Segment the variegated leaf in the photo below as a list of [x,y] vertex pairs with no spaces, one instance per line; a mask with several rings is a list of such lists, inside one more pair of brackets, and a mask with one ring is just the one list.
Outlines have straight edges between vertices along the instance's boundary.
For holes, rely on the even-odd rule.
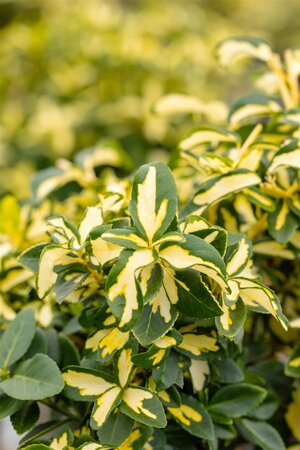
[[216,338],[210,336],[192,333],[184,333],[182,342],[178,345],[177,349],[188,356],[193,359],[199,359],[203,353],[211,352],[215,352],[219,350],[219,347],[217,346],[217,342]]
[[191,434],[198,437],[206,440],[210,440],[214,438],[214,430],[212,421],[209,415],[204,406],[200,404],[197,400],[192,397],[182,394],[182,402],[180,406],[176,407],[169,407],[168,410],[173,417],[179,425]]
[[192,235],[185,235],[186,239],[185,243],[172,244],[174,243],[167,244],[163,244],[159,252],[160,257],[174,268],[180,270],[190,268],[192,268],[206,275],[211,278],[223,288],[221,289],[228,290],[228,286],[226,280],[226,274],[224,262],[217,250],[212,246],[199,237]]
[[207,144],[207,143],[216,145],[221,142],[237,144],[241,140],[240,136],[236,133],[231,132],[226,129],[218,127],[206,126],[199,126],[191,131],[187,137],[186,137],[180,142],[179,147],[183,150],[189,150],[198,146],[202,144]]
[[240,295],[243,301],[247,307],[255,311],[263,313],[267,313],[271,314],[278,320],[279,320],[283,327],[287,330],[288,322],[285,316],[283,315],[280,303],[276,295],[271,289],[255,280],[252,280],[238,277],[235,279],[239,282],[240,288]]
[[150,163],[142,166],[138,171],[134,179],[132,191],[132,197],[129,206],[129,211],[136,227],[139,232],[150,244],[161,237],[169,227],[175,216],[177,211],[177,197],[176,186],[170,169],[165,165],[161,163]]
[[101,427],[105,422],[114,408],[119,405],[122,400],[122,392],[121,388],[117,386],[113,386],[98,397],[94,405],[93,410],[91,416],[91,424],[92,428],[97,429]]
[[271,117],[281,111],[281,106],[277,101],[273,100],[268,97],[261,95],[252,95],[247,96],[243,97],[234,103],[230,110],[229,117],[230,124],[236,128],[243,124],[255,122],[258,118],[265,117]]
[[129,249],[133,249],[146,248],[148,247],[148,243],[136,233],[135,229],[131,228],[132,229],[113,229],[103,233],[101,236],[104,240],[109,242]]
[[242,271],[246,266],[251,256],[252,252],[252,247],[250,242],[245,235],[236,235],[236,239],[239,238],[238,242],[237,242],[229,247],[229,254],[226,259],[226,270],[230,277],[234,277],[238,274],[242,272]]
[[243,190],[243,194],[248,198],[250,202],[258,206],[264,210],[271,212],[275,210],[275,204],[273,199],[267,195],[263,193],[256,187],[251,187],[251,188]]
[[68,366],[63,373],[63,378],[67,388],[67,393],[73,398],[77,400],[90,400],[101,395],[112,388],[116,386],[114,383],[112,378],[106,373],[82,367],[76,366]]
[[141,294],[137,279],[139,274],[138,270],[154,262],[155,260],[155,256],[152,250],[148,249],[134,251],[125,249],[120,255],[119,259],[111,270],[107,279],[106,286],[107,299],[112,311],[119,322],[119,325],[122,331],[126,331],[132,327],[137,320],[141,310],[142,302]]
[[[133,355],[137,349],[133,342],[132,345],[129,345],[122,349],[117,356],[114,362],[114,370],[115,376],[118,381],[119,386],[124,389],[128,383],[129,383],[133,373],[134,367],[133,363],[131,359]],[[134,348],[128,348],[132,346]]]
[[299,218],[296,217],[293,212],[290,211],[289,206],[287,199],[278,199],[276,203],[276,209],[268,215],[268,228],[270,233],[273,238],[277,240],[281,244],[286,244],[289,240],[292,235],[296,230],[299,226]]
[[173,298],[169,296],[173,294],[171,290],[173,287],[173,283],[172,286],[167,285],[167,291],[163,284],[157,295],[149,303],[145,305],[141,315],[133,330],[135,336],[141,345],[147,346],[167,333],[173,325],[178,316],[178,312],[172,303]]
[[273,157],[268,168],[268,173],[272,174],[280,167],[285,166],[292,167],[300,170],[300,148],[298,142],[294,141],[287,145],[282,147]]
[[[149,439],[152,433],[152,428],[144,426],[139,426],[132,431],[130,435],[122,444],[118,446],[118,450],[138,450],[143,449],[148,450],[148,444],[147,442]],[[151,450],[152,447],[150,447],[149,450]]]
[[243,301],[239,298],[233,305],[227,306],[224,301],[222,306],[223,314],[221,317],[216,318],[216,325],[221,335],[223,335],[231,339],[238,335],[242,328],[246,319],[246,309]]
[[219,44],[217,48],[217,54],[220,61],[222,65],[226,66],[240,59],[249,58],[255,58],[265,62],[267,62],[271,59],[272,53],[272,49],[269,43],[263,39],[246,36],[237,36],[230,38],[226,39]]
[[195,194],[193,200],[193,205],[190,207],[195,210],[199,207],[200,211],[204,211],[208,206],[225,198],[231,194],[256,185],[260,183],[261,181],[260,177],[255,173],[244,169],[236,169],[221,175],[210,179],[202,184]]
[[157,396],[152,392],[144,388],[138,387],[129,387],[124,394],[122,403],[120,407],[121,411],[140,423],[158,428],[162,428],[166,426],[166,420],[164,411],[161,403]]
[[75,257],[70,255],[70,250],[62,247],[53,245],[49,245],[43,249],[40,257],[38,274],[37,279],[37,292],[40,298],[44,298],[49,292],[52,287],[58,278],[58,274],[54,270],[54,266],[62,266],[75,263],[79,260]]
[[213,318],[222,314],[222,311],[217,300],[209,289],[202,280],[199,273],[192,269],[188,269],[184,271],[176,271],[175,278],[178,291],[178,301],[176,304],[176,308],[181,312],[186,315],[194,318],[203,319]]

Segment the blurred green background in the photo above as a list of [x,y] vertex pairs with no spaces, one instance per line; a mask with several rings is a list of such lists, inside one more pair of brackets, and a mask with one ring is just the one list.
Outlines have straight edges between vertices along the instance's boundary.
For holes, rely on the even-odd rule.
[[[1,103],[0,168],[1,172],[0,193],[12,192],[22,198],[28,195],[28,180],[35,169],[49,166],[58,158],[71,158],[78,150],[92,146],[102,137],[110,136],[118,139],[137,165],[146,160],[150,150],[155,153],[173,149],[182,133],[194,122],[208,122],[222,123],[226,116],[226,109],[222,102],[230,103],[240,95],[251,92],[253,71],[237,69],[230,71],[219,68],[214,55],[215,46],[224,38],[239,34],[253,35],[267,39],[280,51],[300,44],[300,0],[0,0],[0,93]],[[172,117],[156,114],[152,108],[156,101],[166,94],[175,92],[197,96],[203,102],[213,102],[214,107],[209,117],[200,115]]]

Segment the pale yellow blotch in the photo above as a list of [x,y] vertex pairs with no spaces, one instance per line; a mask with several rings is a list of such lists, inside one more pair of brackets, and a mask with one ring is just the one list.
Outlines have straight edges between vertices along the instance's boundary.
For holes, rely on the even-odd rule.
[[135,280],[135,274],[138,269],[151,263],[154,259],[153,253],[149,248],[144,250],[137,250],[129,257],[125,266],[118,276],[114,284],[109,288],[108,295],[110,301],[114,301],[119,296],[124,296],[126,300],[121,320],[120,321],[120,327],[124,326],[125,324],[129,322],[134,311],[138,309],[137,290]]
[[257,170],[260,163],[263,150],[259,148],[255,148],[250,150],[250,151],[243,155],[239,162],[238,161],[237,167],[241,168],[245,168],[254,172]]
[[103,447],[102,445],[94,443],[89,443],[83,446],[81,450],[95,450],[102,449]]
[[166,351],[162,349],[158,351],[155,354],[148,358],[152,360],[154,366],[155,365],[159,364],[162,360],[166,352],[164,352]]
[[123,400],[134,412],[138,414],[142,413],[151,418],[156,419],[157,417],[155,414],[148,410],[142,405],[145,400],[149,400],[153,398],[153,396],[151,392],[140,389],[132,388],[128,388],[125,392],[123,399]]
[[236,217],[229,212],[226,208],[220,208],[220,210],[222,217],[224,221],[226,230],[230,232],[237,233],[239,232],[239,225],[238,225]]
[[69,370],[63,374],[63,378],[66,384],[71,387],[79,389],[80,395],[85,396],[94,396],[103,394],[106,391],[114,386],[114,384],[108,382],[102,378],[88,373],[79,372],[71,370]]
[[103,222],[103,218],[102,213],[100,208],[96,207],[88,207],[86,210],[85,216],[80,225],[79,230],[81,244],[83,244],[86,240],[88,236],[88,235],[93,228],[102,224]]
[[0,295],[0,317],[4,317],[4,319],[9,320],[11,320],[15,318],[16,314],[14,310],[7,304],[1,294]]
[[145,231],[149,242],[151,245],[153,237],[158,229],[159,229],[165,218],[167,213],[168,199],[164,199],[161,203],[157,212],[156,211],[156,169],[154,166],[150,166],[147,174],[143,182],[138,185],[137,204],[137,212],[139,220]]
[[129,332],[122,332],[116,327],[111,330],[109,330],[109,333],[103,337],[99,344],[99,348],[101,349],[102,357],[104,358],[108,355],[112,354],[115,350],[121,349],[129,339]]
[[236,211],[237,209],[238,214],[242,216],[246,223],[244,226],[244,229],[248,229],[250,225],[256,224],[257,220],[254,214],[251,203],[250,202],[244,195],[237,195],[236,199],[234,200],[234,204]]
[[211,351],[217,351],[218,347],[216,344],[216,339],[205,335],[197,335],[188,333],[188,334],[183,335],[183,340],[178,347],[190,352],[196,356],[199,356],[201,353]]
[[228,284],[231,290],[231,292],[230,294],[226,294],[226,299],[230,302],[234,302],[238,299],[239,293],[240,287],[239,289],[239,284],[236,280],[232,279],[228,279]]
[[218,237],[219,233],[216,229],[215,231],[213,231],[204,238],[205,241],[210,244],[212,242]]
[[113,387],[107,391],[97,399],[96,403],[97,407],[93,413],[92,416],[96,423],[99,428],[105,421],[113,405],[121,391],[120,387],[114,386],[116,387]]
[[[135,429],[130,435],[118,448],[118,450],[133,450],[134,448],[133,446],[136,441],[141,437],[141,433],[139,429]],[[145,446],[144,449],[145,450]]]
[[51,449],[54,450],[63,450],[68,444],[68,436],[66,432],[59,437],[54,439],[53,439],[50,445]]
[[100,340],[109,333],[110,330],[105,329],[97,331],[94,335],[87,339],[85,347],[86,349],[90,349],[94,352],[98,350]]
[[98,262],[102,265],[106,264],[105,263],[118,257],[123,248],[120,246],[106,241],[100,237],[96,239],[91,241],[92,250],[93,254]]
[[202,390],[205,383],[206,377],[210,373],[210,369],[208,363],[205,361],[195,360],[191,359],[191,364],[189,369],[193,385],[194,391],[198,392]]
[[275,228],[276,230],[280,230],[285,224],[286,220],[286,218],[289,212],[289,208],[288,203],[285,199],[282,204],[282,206],[278,214],[276,219]]
[[239,242],[237,251],[233,254],[227,263],[226,267],[227,269],[228,274],[231,275],[234,273],[238,272],[244,264],[245,264],[249,257],[250,250],[250,246],[246,239],[242,238]]
[[132,361],[131,363],[132,349],[123,349],[120,354],[117,365],[118,367],[118,377],[120,384],[121,387],[124,388],[128,381],[133,365]]
[[152,303],[152,311],[154,314],[158,312],[158,310],[160,315],[164,320],[167,324],[171,319],[171,305],[165,290],[163,285],[157,295],[153,298]]
[[174,269],[164,267],[163,284],[164,287],[167,295],[169,299],[172,304],[176,304],[178,301],[178,292],[174,277],[175,273]]
[[199,412],[189,406],[190,405],[183,404],[180,407],[176,408],[169,407],[168,409],[170,413],[182,423],[185,425],[189,426],[192,422],[190,421],[198,423],[202,421],[202,416]]
[[160,252],[160,257],[168,262],[172,266],[178,269],[182,269],[192,267],[197,270],[204,273],[214,279],[224,290],[228,290],[228,286],[220,270],[216,265],[197,256],[190,254],[189,251],[175,245],[172,245],[167,247]]
[[274,112],[279,112],[281,108],[280,107],[277,102],[271,101],[266,105],[256,104],[249,104],[244,106],[239,109],[233,114],[231,115],[230,119],[230,123],[235,126],[245,119],[252,116],[257,116],[267,114]]
[[238,191],[246,187],[247,187],[259,184],[261,180],[259,176],[253,173],[238,173],[220,179],[213,184],[210,188],[203,192],[196,194],[193,200],[196,205],[202,205],[211,204],[220,199],[233,192]]
[[176,339],[170,336],[162,336],[164,337],[160,337],[160,338],[153,342],[156,347],[163,349],[176,345]]
[[295,358],[289,362],[289,365],[294,368],[296,368],[300,367],[300,356],[296,358]]
[[151,264],[146,267],[142,268],[140,274],[140,287],[143,294],[144,295],[146,294],[148,287],[149,280],[150,280],[153,268],[153,264]]
[[168,403],[172,400],[171,399],[168,393],[164,390],[160,391],[159,390],[158,396],[164,401]]
[[116,320],[114,316],[112,315],[109,316],[104,320],[103,325],[105,326],[109,326],[115,324]]

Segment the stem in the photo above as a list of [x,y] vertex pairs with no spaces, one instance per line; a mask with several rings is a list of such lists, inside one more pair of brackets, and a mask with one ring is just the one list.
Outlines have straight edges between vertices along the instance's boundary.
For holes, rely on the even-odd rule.
[[292,49],[287,49],[284,54],[287,70],[288,80],[290,88],[292,100],[294,104],[294,108],[298,106],[299,99],[298,80],[297,73],[295,73],[293,66],[293,54],[291,50]]
[[283,70],[279,55],[277,54],[273,54],[270,60],[269,65],[269,66],[276,76],[278,82],[279,88],[283,102],[286,109],[291,109],[293,106],[293,102],[290,93],[286,84],[286,76]]
[[54,404],[49,401],[45,399],[38,401],[53,410],[69,418],[69,419],[79,421],[80,419],[80,418],[73,414],[68,412],[64,409],[59,407],[58,405]]

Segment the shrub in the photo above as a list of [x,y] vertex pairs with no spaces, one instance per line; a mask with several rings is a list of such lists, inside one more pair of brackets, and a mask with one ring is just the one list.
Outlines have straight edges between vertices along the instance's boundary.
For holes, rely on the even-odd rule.
[[[298,420],[300,391],[299,302],[300,197],[299,182],[300,161],[299,134],[299,51],[287,51],[283,61],[264,40],[235,38],[223,42],[217,50],[222,63],[245,56],[264,61],[271,72],[268,76],[282,96],[253,95],[239,100],[231,109],[227,128],[205,125],[197,126],[180,141],[169,167],[161,162],[145,163],[131,177],[132,163],[114,140],[101,141],[93,148],[80,152],[73,163],[61,159],[56,166],[37,173],[32,182],[32,198],[20,207],[12,195],[3,197],[0,204],[1,228],[1,291],[0,304],[2,335],[0,343],[0,419],[9,415],[16,432],[27,435],[20,440],[20,449],[35,450],[119,448],[123,449],[161,449],[234,448],[238,443],[249,442],[265,450],[280,450],[300,441]],[[40,404],[52,410],[51,421],[37,425]],[[196,103],[184,96],[176,96],[176,107],[186,112]],[[153,106],[155,111],[161,111],[161,105],[174,106],[174,95]]]

